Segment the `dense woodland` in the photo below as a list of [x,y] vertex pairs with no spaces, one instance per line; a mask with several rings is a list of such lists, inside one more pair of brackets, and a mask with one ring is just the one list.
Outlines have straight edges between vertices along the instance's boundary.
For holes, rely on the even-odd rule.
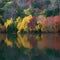
[[4,32],[11,33],[11,32],[15,33],[24,32],[22,33],[27,32],[36,32],[34,33],[39,32],[60,32],[60,26],[59,28],[60,24],[60,0],[0,0],[0,32]]

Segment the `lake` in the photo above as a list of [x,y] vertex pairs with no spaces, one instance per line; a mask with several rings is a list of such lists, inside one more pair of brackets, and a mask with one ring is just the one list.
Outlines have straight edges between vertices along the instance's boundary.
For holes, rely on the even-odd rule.
[[43,34],[0,34],[0,60],[60,60],[60,34],[56,33],[52,34],[54,33],[43,33],[45,34],[41,33]]

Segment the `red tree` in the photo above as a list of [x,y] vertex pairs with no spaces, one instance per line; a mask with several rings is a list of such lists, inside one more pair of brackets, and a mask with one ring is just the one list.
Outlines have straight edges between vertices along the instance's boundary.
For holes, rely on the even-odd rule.
[[30,23],[29,21],[28,25],[30,32],[34,29],[37,24],[37,20],[35,16],[34,16],[30,19]]

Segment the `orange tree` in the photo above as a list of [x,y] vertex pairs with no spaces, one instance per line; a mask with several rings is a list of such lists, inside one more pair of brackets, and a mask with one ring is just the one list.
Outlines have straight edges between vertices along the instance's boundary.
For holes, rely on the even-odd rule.
[[54,26],[55,32],[60,32],[60,16],[54,16]]

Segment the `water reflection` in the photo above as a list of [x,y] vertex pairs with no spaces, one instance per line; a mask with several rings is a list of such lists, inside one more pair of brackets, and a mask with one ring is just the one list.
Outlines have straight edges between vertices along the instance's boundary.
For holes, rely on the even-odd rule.
[[60,34],[0,34],[0,60],[5,60],[3,59],[8,60],[60,60]]

